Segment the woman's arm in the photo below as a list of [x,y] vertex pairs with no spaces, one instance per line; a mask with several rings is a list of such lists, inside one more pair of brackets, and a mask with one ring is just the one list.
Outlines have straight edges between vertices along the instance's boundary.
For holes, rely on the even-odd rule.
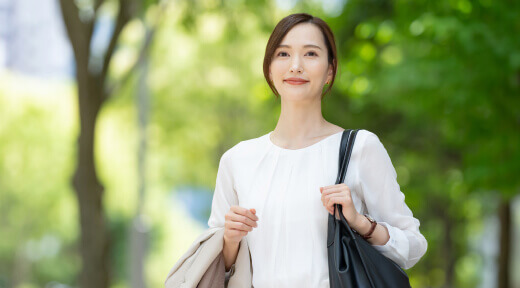
[[[373,245],[383,245],[387,243],[390,238],[388,230],[385,226],[378,224],[377,225],[371,235],[371,238],[367,239],[368,242]],[[370,230],[371,226],[371,222],[363,215],[359,214],[359,216],[356,220],[356,224],[355,222],[351,227],[355,230],[361,235],[367,234]]]
[[[405,269],[413,267],[425,253],[427,249],[427,241],[419,231],[420,221],[414,217],[412,212],[405,202],[405,196],[400,190],[395,169],[387,152],[383,145],[375,134],[366,130],[360,130],[366,136],[358,140],[364,140],[359,161],[358,178],[357,184],[367,209],[367,213],[378,222],[373,238],[369,240],[373,247]],[[360,233],[369,231],[366,227],[368,220],[364,217],[358,217],[360,222],[358,222]],[[388,232],[388,239],[385,237]]]
[[237,256],[238,254],[240,243],[232,243],[226,242],[225,237],[224,240],[223,253],[224,259],[226,272],[230,271],[231,267],[236,261]]
[[[215,227],[225,227],[225,215],[233,205],[238,205],[238,197],[234,188],[231,165],[231,149],[223,154],[220,160],[216,180],[215,190],[213,196],[211,213],[208,221],[208,225],[210,228]],[[223,251],[223,255],[226,268],[226,271],[230,270],[231,266],[235,263],[238,253],[240,243],[228,243],[224,237]]]

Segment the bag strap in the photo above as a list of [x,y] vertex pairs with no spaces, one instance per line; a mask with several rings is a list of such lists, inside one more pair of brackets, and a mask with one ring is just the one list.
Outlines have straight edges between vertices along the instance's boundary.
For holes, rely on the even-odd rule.
[[[351,130],[353,129],[348,129],[343,132],[341,141],[340,145],[340,149],[338,174],[337,179],[335,184],[343,183],[346,176],[348,166],[351,156],[356,136],[359,129]],[[334,204],[334,212],[333,217],[336,217],[336,210],[342,213],[341,204]]]
[[346,174],[351,155],[353,149],[354,143],[357,133],[360,130],[356,129],[356,130],[349,129],[344,131],[342,137],[340,147],[338,176],[337,177],[336,184],[343,183],[346,176]]

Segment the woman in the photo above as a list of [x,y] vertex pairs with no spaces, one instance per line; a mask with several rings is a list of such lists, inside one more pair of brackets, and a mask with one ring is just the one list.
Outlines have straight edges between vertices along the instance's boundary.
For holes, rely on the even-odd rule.
[[[281,111],[278,122],[274,130],[260,137],[242,141],[224,153],[220,161],[211,214],[208,223],[210,227],[225,227],[223,253],[227,277],[231,277],[241,238],[246,237],[250,251],[253,271],[252,283],[255,288],[270,287],[329,287],[327,253],[327,233],[328,213],[333,213],[335,204],[341,204],[343,213],[349,224],[381,253],[406,269],[416,264],[426,251],[428,243],[419,230],[420,224],[404,201],[404,196],[396,179],[396,172],[385,148],[376,135],[368,130],[360,130],[355,141],[345,183],[334,185],[338,170],[339,145],[344,129],[325,120],[321,111],[321,101],[334,82],[337,69],[337,59],[334,37],[328,25],[322,19],[306,14],[292,14],[278,22],[268,42],[264,60],[264,76],[276,96],[281,98]],[[372,230],[372,219],[377,223]]]

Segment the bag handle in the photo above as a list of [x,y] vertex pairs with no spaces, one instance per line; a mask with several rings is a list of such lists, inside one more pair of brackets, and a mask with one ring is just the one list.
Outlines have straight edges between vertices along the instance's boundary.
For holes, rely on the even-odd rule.
[[[343,132],[341,141],[340,145],[339,166],[337,179],[336,184],[343,183],[345,178],[352,152],[354,144],[358,129],[353,130],[349,129]],[[346,225],[353,238],[355,238],[355,235],[342,214],[342,206],[339,204],[334,204],[334,212],[332,216],[336,220],[336,211],[338,211],[340,215],[340,219],[342,223]],[[336,221],[333,221],[335,226]]]
[[339,154],[339,169],[336,184],[339,184],[343,182],[346,175],[347,170],[351,155],[354,143],[358,130],[354,130],[350,129],[348,130],[344,130],[341,141]]

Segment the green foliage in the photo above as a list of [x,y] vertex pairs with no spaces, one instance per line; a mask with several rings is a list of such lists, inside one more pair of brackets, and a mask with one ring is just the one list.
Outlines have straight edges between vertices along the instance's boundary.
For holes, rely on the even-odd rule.
[[[4,74],[0,92],[0,180],[0,209],[1,217],[0,234],[2,238],[0,246],[0,277],[5,279],[6,286],[11,286],[15,280],[22,281],[32,280],[36,283],[45,283],[55,280],[64,283],[74,283],[74,278],[79,268],[79,259],[75,249],[78,234],[76,204],[70,186],[70,181],[74,148],[73,141],[75,126],[73,121],[67,121],[73,113],[71,98],[59,98],[65,89],[51,88],[35,80],[21,82],[15,77]],[[47,87],[46,93],[37,92],[41,87]],[[32,89],[23,88],[23,85],[31,85]]]
[[[497,197],[488,197],[498,192],[506,197],[518,195],[520,183],[516,175],[520,168],[520,152],[515,147],[520,147],[519,123],[520,119],[519,101],[520,67],[516,60],[520,46],[520,38],[510,36],[519,34],[520,27],[515,18],[519,10],[518,4],[504,5],[500,3],[457,1],[414,2],[404,1],[395,2],[390,9],[376,9],[357,13],[368,6],[365,1],[349,1],[343,16],[334,20],[334,28],[344,56],[340,61],[345,67],[339,77],[343,83],[336,88],[339,97],[326,107],[335,115],[336,121],[346,123],[350,127],[361,127],[375,132],[382,139],[398,169],[400,181],[403,174],[406,181],[400,183],[408,204],[421,222],[421,230],[429,241],[428,254],[411,271],[412,275],[421,275],[417,287],[452,285],[459,287],[474,287],[479,281],[482,257],[469,247],[467,241],[473,235],[483,234],[481,222],[496,209]],[[437,271],[447,271],[439,278]],[[340,113],[341,107],[346,107],[346,112]]]

